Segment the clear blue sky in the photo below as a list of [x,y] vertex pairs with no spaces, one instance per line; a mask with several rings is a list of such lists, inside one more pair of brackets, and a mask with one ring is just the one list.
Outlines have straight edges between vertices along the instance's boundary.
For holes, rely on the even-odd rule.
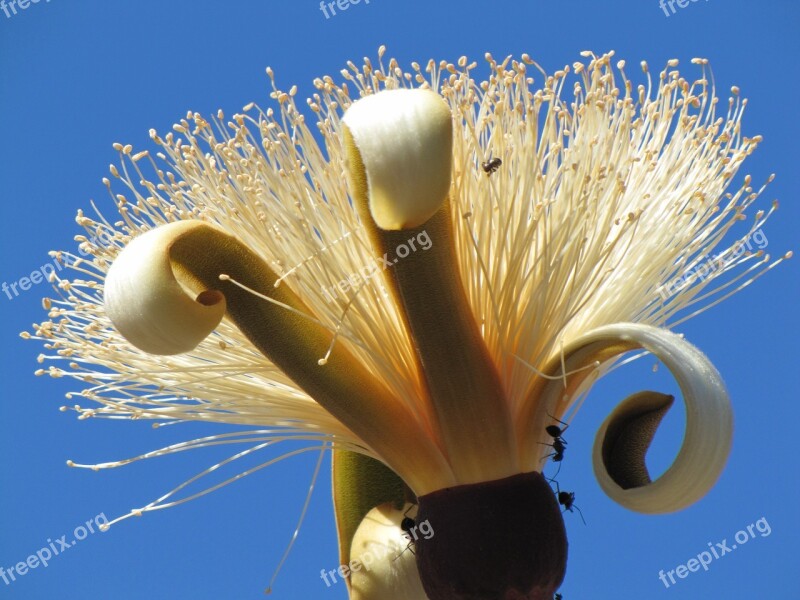
[[[600,53],[613,48],[632,65],[645,58],[655,70],[675,56],[688,73],[693,56],[709,57],[722,95],[735,83],[751,101],[744,120],[745,133],[766,139],[745,168],[758,183],[774,172],[779,175],[760,202],[765,209],[775,197],[783,206],[765,230],[774,256],[798,247],[798,72],[800,9],[795,1],[694,1],[667,18],[656,0],[595,2],[366,0],[326,20],[316,0],[270,1],[43,0],[7,18],[0,7],[0,281],[13,282],[48,262],[47,250],[72,247],[75,211],[93,199],[108,202],[100,180],[116,157],[112,141],[149,148],[148,128],[165,131],[188,110],[232,113],[253,100],[269,104],[265,66],[272,65],[284,89],[297,82],[301,96],[311,92],[313,77],[337,73],[347,60],[375,55],[380,43],[403,63],[468,55],[479,61],[487,49],[496,57],[527,52],[550,71],[575,61],[584,48]],[[562,486],[574,490],[588,525],[567,513],[571,558],[562,592],[566,600],[789,598],[800,586],[796,557],[798,540],[797,423],[798,262],[793,259],[723,305],[678,328],[708,354],[725,377],[736,409],[736,433],[730,462],[718,485],[702,502],[678,514],[649,517],[622,510],[603,495],[591,474],[590,449],[596,428],[619,399],[640,388],[675,390],[666,372],[651,372],[652,358],[619,372],[598,385],[568,434],[569,454],[560,477]],[[16,333],[44,317],[39,300],[48,294],[44,283],[12,300],[0,295],[0,566],[9,567],[101,512],[110,518],[149,501],[227,454],[201,450],[99,473],[66,468],[65,459],[92,462],[121,458],[222,428],[193,425],[152,430],[145,422],[81,421],[58,411],[70,382],[32,376],[40,346],[20,340]],[[0,579],[0,598],[43,600],[53,598],[258,599],[291,536],[315,461],[309,454],[270,468],[197,501],[119,524],[106,533],[93,535],[7,586]],[[337,555],[326,465],[306,521],[272,598],[345,599],[344,586],[325,587],[318,573],[336,566]],[[764,517],[773,533],[755,539],[666,590],[657,572],[673,568],[740,530]],[[679,442],[683,415],[676,410],[653,450],[653,464],[664,466]]]

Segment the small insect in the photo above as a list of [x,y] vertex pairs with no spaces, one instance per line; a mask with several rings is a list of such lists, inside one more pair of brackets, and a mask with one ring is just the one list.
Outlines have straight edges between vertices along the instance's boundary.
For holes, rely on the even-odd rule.
[[556,425],[548,425],[545,429],[548,434],[555,439],[560,439],[566,444],[562,437],[563,433],[569,428],[569,424],[566,423],[548,414],[550,417],[562,425],[563,425],[563,428]]
[[415,520],[411,517],[407,516],[409,511],[413,508],[413,504],[405,511],[404,516],[401,522],[400,526],[402,530],[406,533],[408,537],[411,537],[411,531],[415,525]]
[[563,511],[575,512],[573,509],[577,509],[584,524],[586,524],[585,520],[579,507],[574,504],[575,496],[574,492],[561,491],[556,481],[557,495],[558,504],[564,507]]
[[398,558],[407,550],[411,551],[412,554],[415,554],[413,547],[414,541],[416,538],[416,533],[413,531],[417,525],[413,518],[408,516],[408,513],[416,506],[412,503],[404,513],[403,519],[401,521],[400,526],[404,533],[404,536],[410,541],[406,547],[394,560]]
[[[544,458],[552,458],[553,462],[561,463],[564,457],[564,453],[566,449],[567,443],[562,436],[565,431],[569,428],[568,424],[548,414],[552,418],[560,423],[563,427],[563,428],[556,425],[548,425],[545,429],[548,435],[550,435],[553,439],[553,444],[542,444],[553,448],[554,451]],[[559,465],[559,469],[553,477],[557,476],[561,465]]]
[[496,157],[486,161],[481,164],[483,171],[489,176],[496,171],[497,171],[502,164],[502,160]]
[[554,598],[554,600],[563,600],[563,598],[562,594],[558,593],[555,593]]
[[[552,458],[553,462],[562,462],[564,457],[564,453],[566,449],[566,442],[559,438],[555,438],[552,444],[541,444],[551,447],[554,451],[544,458]],[[556,475],[559,473],[557,471]],[[560,464],[559,469],[560,471]]]

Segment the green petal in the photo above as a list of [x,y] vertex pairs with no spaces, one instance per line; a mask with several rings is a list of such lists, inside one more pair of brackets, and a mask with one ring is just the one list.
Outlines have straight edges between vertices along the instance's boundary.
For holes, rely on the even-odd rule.
[[[332,486],[335,516],[339,543],[339,556],[340,564],[346,564],[351,560],[350,555],[353,537],[357,529],[368,512],[379,505],[390,502],[400,508],[407,499],[413,499],[413,495],[400,477],[382,463],[374,459],[358,453],[337,449],[333,454]],[[347,581],[349,587],[349,577]]]

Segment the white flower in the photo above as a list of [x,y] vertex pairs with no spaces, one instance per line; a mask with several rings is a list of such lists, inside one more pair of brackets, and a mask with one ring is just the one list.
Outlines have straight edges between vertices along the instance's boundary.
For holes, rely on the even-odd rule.
[[[742,102],[736,89],[722,117],[702,59],[694,81],[681,77],[673,60],[654,82],[635,84],[611,57],[585,54],[586,61],[545,76],[527,56],[498,63],[488,55],[489,80],[473,80],[474,63],[416,65],[406,74],[395,62],[345,69],[341,86],[328,76],[314,81],[318,92],[307,102],[318,121],[310,127],[289,93],[273,88],[279,111],[245,107],[243,113],[210,121],[192,112],[166,135],[150,134],[160,149],[154,154],[118,144],[123,164],[110,170],[128,191],[113,194],[122,220],[114,224],[78,214],[89,236],[80,239],[92,258],[77,261],[78,279],[57,281],[61,298],[47,302],[51,319],[34,330],[50,351],[42,360],[67,361],[69,368],[49,367],[50,375],[73,377],[87,384],[79,393],[93,405],[72,407],[85,417],[218,421],[264,428],[216,441],[296,439],[362,453],[387,464],[424,504],[442,491],[540,473],[554,441],[544,428],[567,416],[595,381],[626,352],[643,348],[658,356],[678,379],[687,407],[687,435],[675,465],[653,483],[644,466],[644,452],[670,400],[650,392],[627,399],[600,430],[593,464],[605,492],[625,506],[645,513],[678,510],[701,498],[715,482],[727,459],[732,429],[731,409],[721,377],[702,353],[668,329],[712,306],[779,263],[760,252],[741,253],[741,247],[776,208],[760,212],[729,247],[730,234],[758,198],[748,175],[737,190],[728,190],[742,163],[761,139],[741,134]],[[445,532],[418,546],[421,566],[448,540]],[[673,283],[715,254],[717,269]],[[423,585],[433,599],[441,576],[423,568]],[[551,593],[563,575],[563,566],[537,583]],[[148,454],[154,456],[215,441],[201,440]],[[165,497],[139,511],[165,507]],[[480,165],[497,158],[494,172]]]

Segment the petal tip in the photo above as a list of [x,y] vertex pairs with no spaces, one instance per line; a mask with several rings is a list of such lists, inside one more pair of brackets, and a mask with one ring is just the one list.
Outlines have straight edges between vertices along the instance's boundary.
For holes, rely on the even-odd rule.
[[202,290],[197,293],[190,292],[187,286],[178,281],[169,258],[169,248],[179,237],[193,228],[207,226],[199,222],[179,222],[161,226],[144,233],[132,240],[117,256],[106,275],[104,290],[104,309],[115,328],[127,341],[140,350],[154,355],[173,355],[191,351],[218,326],[225,314],[226,304],[224,295],[216,290]]
[[450,190],[452,163],[453,126],[450,109],[441,96],[429,89],[399,89],[384,91],[359,99],[345,113],[343,121],[351,134],[366,173],[369,195],[369,210],[376,224],[383,230],[401,230],[419,226],[432,217],[442,206]]

